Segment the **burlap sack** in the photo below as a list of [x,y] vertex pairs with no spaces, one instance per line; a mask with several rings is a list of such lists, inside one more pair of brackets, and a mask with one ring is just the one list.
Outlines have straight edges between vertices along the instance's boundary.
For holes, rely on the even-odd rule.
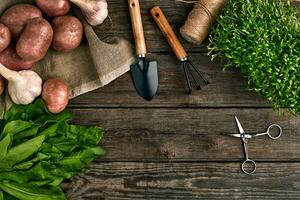
[[[131,44],[127,41],[122,39],[113,39],[114,43],[106,43],[100,40],[95,33],[92,27],[83,20],[84,30],[87,42],[83,42],[80,47],[68,53],[57,52],[51,49],[50,49],[45,58],[34,66],[33,70],[35,71],[45,80],[51,77],[58,77],[65,80],[69,84],[71,91],[71,98],[72,98],[104,86],[125,73],[129,70],[129,66],[134,62],[134,55]],[[18,3],[34,3],[34,0],[0,0],[0,13],[1,13],[11,6]],[[7,110],[11,104],[9,99],[6,94],[6,97],[2,97],[0,104],[0,112]]]

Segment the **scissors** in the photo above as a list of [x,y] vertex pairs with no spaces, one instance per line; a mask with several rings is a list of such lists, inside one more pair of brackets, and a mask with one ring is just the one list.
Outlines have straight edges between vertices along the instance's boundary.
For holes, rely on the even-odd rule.
[[[256,137],[263,136],[267,135],[270,139],[276,140],[280,138],[281,137],[283,132],[281,127],[277,124],[273,124],[268,127],[266,132],[254,134],[246,134],[238,118],[235,115],[235,120],[240,134],[226,134],[232,137],[234,137],[241,138],[243,145],[245,156],[245,160],[242,164],[241,167],[242,171],[246,174],[253,174],[256,170],[256,164],[254,160],[250,159],[249,160],[248,149],[248,140]],[[246,166],[252,166],[250,169],[246,168]],[[275,131],[277,128],[277,132],[275,132]]]

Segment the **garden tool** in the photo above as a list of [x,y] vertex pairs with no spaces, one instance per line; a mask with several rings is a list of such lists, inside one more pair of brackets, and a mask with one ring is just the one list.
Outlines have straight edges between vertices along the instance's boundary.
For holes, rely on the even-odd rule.
[[252,134],[245,133],[245,132],[237,116],[235,116],[235,120],[239,131],[239,134],[222,134],[225,135],[233,137],[240,138],[241,138],[243,145],[245,157],[245,159],[241,166],[242,171],[246,174],[251,174],[255,173],[256,169],[256,162],[253,160],[249,158],[248,147],[249,140],[256,137],[265,136],[267,135],[270,139],[275,140],[279,139],[282,135],[283,133],[282,127],[277,124],[272,124],[269,126],[268,127],[266,131],[260,133]]
[[136,52],[138,56],[138,62],[130,66],[131,74],[135,87],[139,95],[143,97],[146,100],[151,100],[155,95],[157,91],[158,87],[158,78],[157,61],[148,61],[146,58],[146,45],[145,41],[142,21],[140,9],[139,0],[128,0],[129,7],[131,19],[133,33],[135,41],[136,48]]
[[[160,8],[161,7],[155,6],[150,11],[152,16],[170,45],[178,58],[182,63],[188,89],[188,94],[192,94],[192,86],[190,81],[190,77],[194,81],[197,87],[197,89],[201,89],[201,85],[197,79],[197,75],[198,76],[202,79],[205,84],[209,84],[208,80],[204,77],[203,73],[194,65],[188,56],[184,48],[176,36],[165,16]],[[194,70],[195,74],[193,72]]]

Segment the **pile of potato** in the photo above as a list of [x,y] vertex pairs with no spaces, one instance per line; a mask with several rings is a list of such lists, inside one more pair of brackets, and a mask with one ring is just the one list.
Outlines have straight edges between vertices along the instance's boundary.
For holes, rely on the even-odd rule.
[[[35,63],[43,59],[50,47],[59,52],[68,52],[78,47],[82,41],[83,35],[83,26],[80,20],[73,16],[67,14],[69,13],[71,6],[69,0],[57,0],[53,1],[45,0],[36,0],[36,5],[26,4],[16,4],[6,10],[2,15],[0,19],[0,63],[4,65],[7,68],[15,71],[26,70],[30,69]],[[65,92],[67,87],[63,81],[53,78],[55,79],[49,81],[49,84],[43,84],[47,94],[43,91],[43,97],[45,101],[60,101],[52,97],[50,93],[59,94],[59,89],[63,87]],[[0,80],[0,92],[2,93],[4,89],[4,79],[1,75]],[[65,98],[61,104],[65,107],[69,98]],[[62,110],[62,108],[56,108],[52,111],[57,112]],[[60,102],[56,102],[51,105],[58,104]]]
[[[70,51],[79,46],[83,36],[83,26],[79,19],[73,16],[66,15],[70,9],[70,2],[66,0],[61,0],[63,5],[50,3],[53,1],[41,0],[35,0],[39,8],[33,5],[27,4],[17,4],[7,9],[3,14],[0,19],[0,63],[13,70],[20,70],[29,69],[37,62],[45,56],[50,46],[57,51],[66,52]],[[43,18],[43,12],[49,17],[51,17],[49,21]]]

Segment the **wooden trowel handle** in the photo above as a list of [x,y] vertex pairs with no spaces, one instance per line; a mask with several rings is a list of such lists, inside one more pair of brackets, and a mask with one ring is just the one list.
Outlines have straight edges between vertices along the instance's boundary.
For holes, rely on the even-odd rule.
[[182,60],[186,58],[187,56],[187,54],[184,48],[176,36],[173,30],[162,11],[159,6],[156,6],[152,8],[150,12],[153,18],[159,27],[163,34],[166,38],[169,44],[172,48],[178,58],[178,59]]
[[139,0],[128,0],[129,8],[131,19],[133,33],[135,41],[137,55],[145,55],[146,53],[146,45],[144,35],[142,20],[141,15]]

